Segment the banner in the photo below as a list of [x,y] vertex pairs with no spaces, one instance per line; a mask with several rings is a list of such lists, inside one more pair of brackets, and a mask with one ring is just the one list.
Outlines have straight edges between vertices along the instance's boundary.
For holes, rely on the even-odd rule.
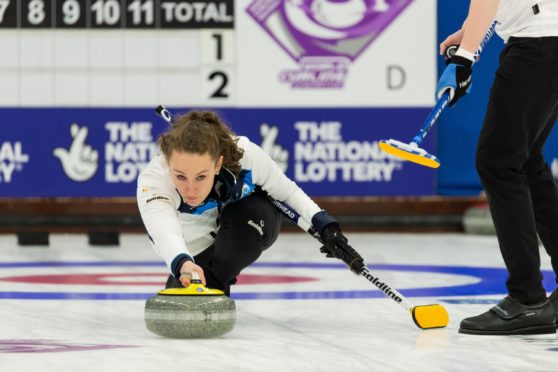
[[[153,109],[26,108],[22,109],[0,109],[0,197],[46,197],[135,196],[137,176],[153,157],[158,155],[157,136],[167,129],[167,124],[156,116]],[[217,111],[238,135],[244,135],[261,146],[302,189],[312,196],[436,195],[435,170],[400,160],[380,151],[377,144],[380,139],[392,138],[406,142],[410,141],[430,109],[400,108],[396,109],[225,109]],[[433,131],[426,139],[422,146],[435,154]],[[168,108],[175,114],[187,112],[187,108]]]

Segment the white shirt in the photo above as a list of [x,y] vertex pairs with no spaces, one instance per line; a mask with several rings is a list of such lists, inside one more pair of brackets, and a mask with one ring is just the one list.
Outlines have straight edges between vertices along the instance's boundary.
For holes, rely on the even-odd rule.
[[[185,208],[181,197],[171,179],[169,168],[165,157],[161,154],[153,159],[141,173],[138,178],[137,200],[142,219],[152,242],[155,252],[164,259],[170,269],[173,260],[180,254],[187,254],[192,257],[206,249],[213,243],[215,234],[218,228],[217,219],[219,212],[219,203],[215,201],[207,202],[201,207],[192,209]],[[276,200],[283,201],[307,221],[312,221],[312,217],[322,210],[293,181],[288,178],[278,166],[262,148],[252,142],[246,137],[239,136],[237,145],[245,151],[240,163],[244,177],[242,181],[242,197],[247,196],[254,191],[255,187],[259,186]]]
[[[510,36],[519,37],[535,37],[558,36],[558,0],[500,0],[499,8],[495,19],[498,23],[495,29],[499,36],[506,42]],[[537,4],[540,13],[535,14],[532,7]]]

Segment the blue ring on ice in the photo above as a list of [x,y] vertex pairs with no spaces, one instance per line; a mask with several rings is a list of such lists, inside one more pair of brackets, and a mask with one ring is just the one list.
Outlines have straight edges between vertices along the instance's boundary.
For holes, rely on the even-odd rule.
[[[397,289],[406,297],[438,297],[461,296],[498,295],[507,294],[505,283],[508,275],[505,268],[497,268],[454,266],[378,264],[368,265],[373,274],[376,270],[442,274],[453,275],[463,275],[478,278],[479,282],[475,283],[451,286]],[[370,284],[371,290],[298,291],[258,292],[233,293],[232,298],[236,300],[284,300],[333,299],[359,299],[382,298],[386,296]],[[32,292],[0,291],[0,299],[51,300],[147,300],[156,293],[82,292]],[[0,268],[81,267],[165,267],[160,261],[140,261],[136,262],[124,261],[78,261],[76,262],[24,262],[0,263]],[[327,263],[258,262],[251,267],[267,268],[335,269],[347,270],[345,264]],[[549,292],[556,288],[553,271],[543,270],[544,277],[543,284]],[[354,280],[365,280],[356,276]]]

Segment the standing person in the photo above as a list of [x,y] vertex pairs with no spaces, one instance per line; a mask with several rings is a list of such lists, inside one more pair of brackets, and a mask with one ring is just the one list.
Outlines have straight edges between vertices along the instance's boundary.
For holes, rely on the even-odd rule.
[[476,166],[483,186],[486,192],[501,252],[509,274],[506,284],[509,294],[496,306],[481,315],[464,319],[460,325],[460,333],[494,335],[554,333],[558,303],[558,292],[554,291],[548,300],[542,282],[537,232],[551,259],[554,272],[558,275],[558,200],[555,182],[542,154],[543,146],[556,121],[558,113],[558,0],[471,0],[468,16],[462,28],[441,43],[440,52],[444,52],[449,45],[460,44],[455,56],[451,58],[438,84],[437,90],[439,97],[447,89],[451,89],[452,106],[471,89],[473,54],[493,20],[497,21],[496,32],[506,41],[492,88],[486,114],[477,147]]
[[267,196],[285,202],[305,219],[310,221],[320,235],[323,246],[321,251],[329,257],[335,256],[346,262],[354,272],[359,272],[364,265],[362,258],[348,245],[347,241],[335,219],[317,206],[294,182],[287,178],[278,166],[263,149],[245,137],[234,135],[227,126],[215,113],[204,111],[193,111],[175,119],[169,130],[158,138],[158,142],[162,153],[151,161],[138,178],[137,200],[142,218],[154,249],[165,261],[171,273],[167,282],[166,288],[189,286],[194,271],[208,287],[222,290],[228,295],[240,272],[256,260],[262,252],[274,243],[279,233],[281,218],[280,213]]

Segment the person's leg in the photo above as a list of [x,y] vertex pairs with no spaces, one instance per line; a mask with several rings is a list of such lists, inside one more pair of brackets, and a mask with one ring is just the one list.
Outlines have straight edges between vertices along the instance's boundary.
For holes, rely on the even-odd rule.
[[[537,174],[540,162],[536,155],[536,147],[546,139],[548,124],[554,114],[558,98],[553,92],[549,77],[556,71],[557,51],[546,50],[541,39],[511,40],[502,53],[501,63],[497,71],[477,149],[477,169],[486,192],[501,252],[509,274],[507,285],[510,295],[489,311],[478,316],[464,319],[461,323],[459,332],[473,334],[522,334],[555,332],[555,314],[551,304],[546,299],[546,292],[543,288],[537,234],[538,221],[535,215],[541,211],[540,204],[547,197],[548,189],[537,184]],[[532,190],[537,194],[533,199]]]
[[222,211],[219,222],[220,226],[213,246],[193,259],[203,268],[208,287],[223,290],[228,296],[230,289],[230,285],[236,283],[236,278],[243,269],[255,262],[262,252],[273,244],[278,236],[281,223],[281,216],[276,207],[272,204],[264,193],[257,192],[245,198],[227,205]]
[[[548,77],[553,74],[556,62],[556,51],[552,57],[544,58],[540,40],[533,39],[528,41],[523,40],[517,43],[511,42],[503,53],[502,58],[491,93],[488,109],[480,136],[477,152],[477,169],[486,192],[502,255],[508,269],[509,275],[507,285],[510,295],[521,303],[528,305],[543,302],[547,297],[541,283],[540,262],[535,214],[530,184],[530,173],[536,166],[530,167],[529,159],[536,163],[536,157],[530,157],[539,142],[544,143],[544,136],[556,107],[556,95],[552,94]],[[536,195],[538,206],[541,195]]]
[[[219,227],[214,244],[194,257],[195,263],[204,269],[207,287],[223,290],[228,296],[230,292],[230,285],[235,283],[240,271],[255,261],[265,249],[269,248],[277,239],[281,224],[281,215],[275,206],[270,202],[265,193],[257,192],[249,196],[229,204],[223,209],[219,219]],[[178,288],[182,287],[181,283],[171,274],[166,282],[166,288]]]
[[[554,178],[548,166],[545,162],[542,153],[542,149],[547,138],[555,125],[558,113],[558,37],[546,38],[544,44],[544,49],[554,50],[555,60],[554,74],[548,76],[551,85],[550,92],[548,96],[551,105],[554,105],[554,111],[551,115],[536,144],[527,167],[529,174],[529,185],[533,201],[538,234],[547,252],[550,256],[552,265],[555,275],[555,280],[558,284],[558,194]],[[557,313],[558,313],[558,304],[556,290],[552,299],[555,304]]]
[[[529,186],[534,208],[537,231],[540,239],[546,251],[551,258],[551,262],[555,276],[555,280],[558,284],[558,190],[553,176],[542,155],[542,147],[554,125],[558,116],[558,107],[555,113],[550,120],[546,129],[542,134],[540,140],[526,165],[529,177]],[[558,325],[558,290],[554,290],[549,299],[555,310],[556,317]],[[558,72],[556,79],[556,87],[558,92]]]
[[532,153],[525,166],[528,178],[528,185],[533,205],[537,232],[545,249],[551,258],[551,262],[555,273],[558,273],[558,192],[554,178],[550,170],[543,157],[542,150],[544,144],[556,121],[558,114],[558,108],[556,112],[552,117],[544,131],[539,138]]

